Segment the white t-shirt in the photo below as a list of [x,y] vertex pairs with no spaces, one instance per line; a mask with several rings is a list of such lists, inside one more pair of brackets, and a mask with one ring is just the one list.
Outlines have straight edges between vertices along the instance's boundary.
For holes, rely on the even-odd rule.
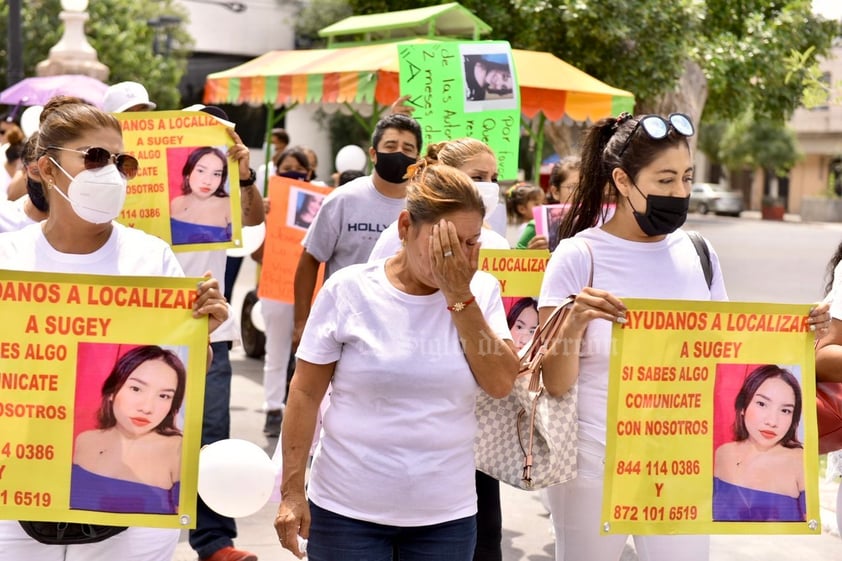
[[[713,272],[712,285],[708,288],[698,255],[690,238],[681,229],[656,242],[634,242],[617,237],[599,228],[590,228],[578,234],[574,238],[562,240],[549,260],[543,280],[538,307],[558,306],[569,295],[578,293],[587,285],[591,264],[585,239],[593,252],[593,287],[605,290],[617,297],[724,301],[727,297],[717,255],[709,244]],[[605,446],[605,435],[611,322],[604,320],[592,320],[589,325],[582,343],[578,383],[579,442],[591,442]]]
[[[214,250],[210,251],[200,251],[180,252],[175,254],[186,276],[201,277],[210,270],[212,277],[218,281],[220,293],[224,293],[225,288],[224,284],[227,256],[225,250]],[[210,335],[210,342],[232,341],[239,344],[240,337],[235,314],[229,302],[229,314],[228,319],[217,327]]]
[[[370,262],[389,257],[396,254],[399,250],[401,246],[401,241],[399,237],[397,226],[397,221],[395,221],[382,233],[371,251],[368,261]],[[505,238],[489,228],[482,228],[479,239],[481,244],[481,248],[488,249],[510,249],[509,245]]]
[[356,179],[331,192],[325,199],[314,220],[309,227],[302,242],[305,250],[317,260],[325,263],[325,279],[346,266],[366,262],[379,236],[398,216],[405,206],[405,199],[388,197],[380,193],[374,186],[371,176],[365,176]]
[[[0,269],[27,271],[128,276],[183,277],[183,273],[170,248],[165,242],[140,230],[129,228],[114,222],[111,235],[103,247],[89,254],[67,254],[55,250],[44,237],[41,223],[35,223],[17,231],[0,234]],[[174,548],[173,530],[165,529],[130,528],[125,534],[133,533],[137,541],[139,536],[145,539],[136,543],[164,543],[172,538]],[[87,545],[94,559],[99,551],[98,544]],[[16,546],[3,544],[10,549]],[[5,521],[0,521],[0,525],[10,523]]]
[[14,201],[0,200],[0,233],[16,231],[34,223],[34,221],[25,213],[24,206],[29,199],[28,194]]
[[[308,490],[309,498],[318,506],[344,516],[380,524],[408,527],[435,524],[476,514],[475,471],[473,446],[476,424],[474,409],[478,386],[463,353],[450,312],[441,291],[426,296],[410,295],[395,288],[385,275],[385,260],[347,267],[328,279],[315,299],[296,357],[319,365],[336,362],[330,407],[325,414],[320,442],[314,456]],[[470,286],[493,332],[501,338],[511,339],[496,278],[478,271]]]
[[89,254],[71,254],[59,252],[45,239],[40,222],[17,231],[0,234],[0,268],[9,270],[131,276],[149,276],[184,277],[183,272],[169,246],[163,241],[140,230],[129,228],[117,223],[112,223],[113,229],[110,237],[102,247]]

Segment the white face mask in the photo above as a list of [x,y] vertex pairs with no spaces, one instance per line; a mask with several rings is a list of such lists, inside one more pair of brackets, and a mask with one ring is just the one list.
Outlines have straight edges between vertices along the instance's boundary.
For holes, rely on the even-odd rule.
[[126,199],[127,181],[114,164],[110,164],[96,170],[83,170],[74,178],[54,160],[50,158],[71,181],[66,196],[58,187],[53,190],[70,203],[73,210],[79,217],[88,222],[95,224],[102,224],[107,223],[115,219],[122,209]]
[[499,185],[494,182],[474,182],[474,183],[479,191],[485,206],[485,218],[487,219],[492,213],[498,205],[500,198],[500,192]]

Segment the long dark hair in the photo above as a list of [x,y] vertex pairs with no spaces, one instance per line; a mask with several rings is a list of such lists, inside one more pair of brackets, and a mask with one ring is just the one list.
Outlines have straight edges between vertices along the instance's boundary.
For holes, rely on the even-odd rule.
[[841,241],[827,266],[826,276],[827,282],[825,288],[825,295],[829,294],[833,287],[836,266],[842,261],[842,243]]
[[103,384],[101,391],[101,403],[97,415],[99,429],[107,429],[116,426],[116,420],[113,410],[113,398],[122,388],[132,373],[142,364],[151,360],[161,360],[175,371],[177,378],[176,390],[171,401],[170,411],[154,430],[161,435],[168,436],[182,435],[181,431],[175,426],[175,417],[182,404],[185,395],[186,375],[184,365],[175,353],[155,345],[147,345],[134,348],[127,352],[119,359]]
[[225,189],[228,172],[227,158],[223,152],[217,148],[209,146],[197,148],[190,153],[182,169],[182,194],[189,195],[192,191],[189,182],[189,177],[199,160],[204,156],[208,154],[213,154],[219,158],[223,164],[219,185],[212,195],[218,197],[225,197],[229,196]]
[[289,157],[294,159],[299,165],[307,170],[308,176],[307,182],[312,178],[314,171],[311,167],[310,161],[304,148],[300,146],[293,146],[285,148],[278,156],[276,163],[276,174],[280,173],[279,169],[284,160]]
[[612,173],[615,168],[621,168],[635,182],[640,171],[656,159],[661,152],[680,145],[689,146],[686,137],[678,133],[670,125],[666,138],[654,140],[637,126],[640,119],[624,114],[618,117],[604,118],[594,124],[586,134],[583,145],[579,187],[573,194],[571,207],[562,220],[560,227],[560,239],[571,237],[579,232],[596,225],[603,213],[604,206],[619,199],[619,192],[614,182]]
[[758,367],[748,375],[735,399],[735,406],[736,417],[734,423],[734,437],[736,441],[746,440],[749,436],[743,415],[749,404],[762,384],[766,381],[773,378],[779,378],[792,388],[795,398],[791,421],[789,429],[779,443],[786,448],[803,448],[802,443],[797,439],[796,432],[799,424],[802,411],[802,399],[800,387],[795,377],[787,370],[771,364]]
[[507,323],[510,330],[512,328],[520,315],[525,309],[532,307],[537,313],[537,301],[530,297],[524,297],[517,300],[510,309],[507,315]]

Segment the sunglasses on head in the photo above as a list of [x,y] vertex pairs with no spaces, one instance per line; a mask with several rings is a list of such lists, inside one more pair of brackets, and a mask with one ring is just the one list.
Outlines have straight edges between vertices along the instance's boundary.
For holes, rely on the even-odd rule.
[[655,140],[659,140],[667,137],[670,127],[679,134],[685,137],[694,136],[695,130],[691,120],[687,115],[680,113],[671,113],[666,120],[659,115],[647,115],[640,118],[628,136],[617,158],[621,158],[628,147],[633,137],[639,128],[642,128],[651,139]]
[[53,149],[78,153],[84,155],[84,166],[86,170],[94,170],[102,168],[110,163],[114,163],[120,173],[128,179],[132,179],[137,175],[139,167],[139,161],[133,156],[123,153],[113,154],[104,148],[98,147],[92,147],[85,150],[78,150],[56,146],[49,146],[48,149]]

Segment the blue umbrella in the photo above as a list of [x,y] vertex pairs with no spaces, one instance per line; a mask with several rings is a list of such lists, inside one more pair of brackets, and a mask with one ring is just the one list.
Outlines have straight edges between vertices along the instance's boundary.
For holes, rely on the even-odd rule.
[[560,161],[561,157],[556,153],[553,154],[547,157],[542,161],[542,165],[554,164]]

